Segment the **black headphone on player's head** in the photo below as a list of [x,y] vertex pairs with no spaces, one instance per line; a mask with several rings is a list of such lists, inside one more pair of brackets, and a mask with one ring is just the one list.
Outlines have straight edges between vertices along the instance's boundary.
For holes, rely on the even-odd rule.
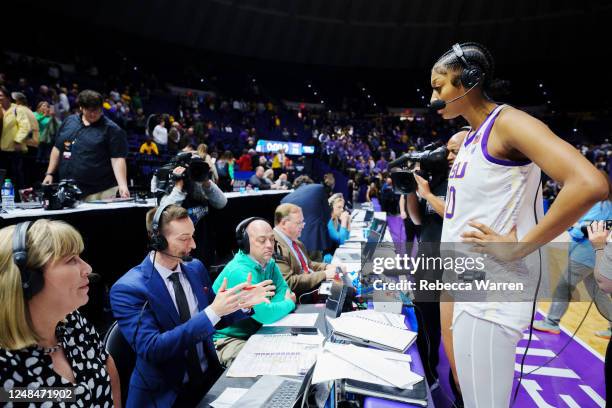
[[27,260],[28,256],[27,247],[27,232],[32,224],[29,220],[16,225],[13,237],[13,260],[19,269],[21,277],[22,286],[24,297],[27,301],[30,299],[42,289],[44,285],[44,280],[42,272],[40,269],[31,269],[27,268]]
[[161,219],[163,212],[170,206],[174,203],[167,203],[158,207],[155,213],[152,221],[150,241],[150,248],[156,251],[163,251],[168,248],[168,243],[166,239],[161,232]]
[[484,74],[483,70],[479,67],[475,65],[468,63],[460,44],[456,43],[452,47],[453,52],[461,62],[464,67],[463,73],[462,71],[460,78],[463,87],[467,89],[472,88],[479,84],[484,78]]
[[257,220],[261,220],[267,222],[269,222],[265,219],[260,217],[251,217],[244,220],[237,225],[235,232],[236,236],[236,240],[238,244],[238,248],[247,254],[250,252],[250,243],[248,234],[246,230],[251,223]]

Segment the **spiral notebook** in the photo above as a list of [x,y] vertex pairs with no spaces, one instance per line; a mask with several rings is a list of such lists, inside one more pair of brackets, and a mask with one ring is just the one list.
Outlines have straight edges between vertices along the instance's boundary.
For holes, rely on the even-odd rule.
[[388,350],[403,353],[413,344],[417,337],[417,333],[407,330],[400,329],[395,327],[390,324],[383,324],[371,320],[358,317],[353,317],[347,314],[342,314],[340,317],[333,319],[328,318],[328,321],[333,330],[334,336],[338,335],[345,338],[357,344],[369,346],[384,350]]

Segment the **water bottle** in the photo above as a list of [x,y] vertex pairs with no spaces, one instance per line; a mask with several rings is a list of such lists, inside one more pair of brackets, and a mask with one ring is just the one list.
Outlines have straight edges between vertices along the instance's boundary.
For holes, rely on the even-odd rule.
[[2,210],[6,211],[15,209],[14,198],[14,189],[10,179],[6,179],[2,187],[1,195],[2,201]]

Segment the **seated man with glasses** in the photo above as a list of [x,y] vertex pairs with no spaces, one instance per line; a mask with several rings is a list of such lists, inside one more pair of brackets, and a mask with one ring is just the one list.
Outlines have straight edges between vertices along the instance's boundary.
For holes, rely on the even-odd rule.
[[65,179],[74,179],[77,185],[82,192],[85,201],[91,201],[100,199],[113,198],[119,193],[121,197],[126,198],[130,196],[127,183],[127,170],[126,159],[128,151],[127,134],[114,122],[102,113],[103,98],[100,93],[90,90],[85,90],[79,93],[77,100],[80,108],[80,113],[69,116],[62,124],[56,136],[55,143],[50,155],[48,167],[42,184],[49,184]]
[[311,261],[304,245],[299,239],[305,224],[302,209],[297,205],[286,203],[278,206],[275,211],[275,224],[274,233],[276,240],[275,254],[276,263],[290,288],[299,296],[316,290],[323,281],[334,279],[336,275],[336,266],[324,263]]

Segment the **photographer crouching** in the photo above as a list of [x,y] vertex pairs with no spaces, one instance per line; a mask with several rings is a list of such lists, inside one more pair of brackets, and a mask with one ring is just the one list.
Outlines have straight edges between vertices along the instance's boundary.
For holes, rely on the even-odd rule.
[[182,152],[173,158],[156,172],[152,185],[152,189],[161,199],[159,205],[174,204],[179,205],[186,209],[195,227],[194,239],[196,243],[195,256],[200,259],[208,269],[215,260],[215,247],[210,239],[212,232],[206,216],[209,210],[209,205],[217,209],[223,209],[227,203],[227,199],[222,191],[212,180],[212,174],[210,166],[199,156],[190,152]]
[[[391,175],[396,193],[402,194],[400,201],[400,212],[404,220],[409,216],[414,225],[420,225],[420,232],[417,257],[440,257],[440,244],[449,171],[453,164],[457,153],[468,131],[462,130],[450,138],[445,146],[437,147],[433,145],[427,146],[423,152],[409,152],[388,165],[392,168]],[[442,340],[451,368],[450,383],[456,398],[455,404],[460,407],[461,399],[458,389],[453,385],[458,384],[455,372],[452,344],[452,333],[450,329],[453,312],[453,303],[444,298],[440,304],[440,293],[436,291],[420,292],[416,290],[414,303],[420,313],[417,313],[419,335],[416,340],[419,352],[425,364],[425,373],[431,389],[437,388],[437,367],[439,360],[437,351]],[[425,280],[433,282],[442,278],[443,270],[436,268],[425,270],[419,269],[414,275],[415,281]],[[412,242],[407,243],[407,250],[412,252]]]

